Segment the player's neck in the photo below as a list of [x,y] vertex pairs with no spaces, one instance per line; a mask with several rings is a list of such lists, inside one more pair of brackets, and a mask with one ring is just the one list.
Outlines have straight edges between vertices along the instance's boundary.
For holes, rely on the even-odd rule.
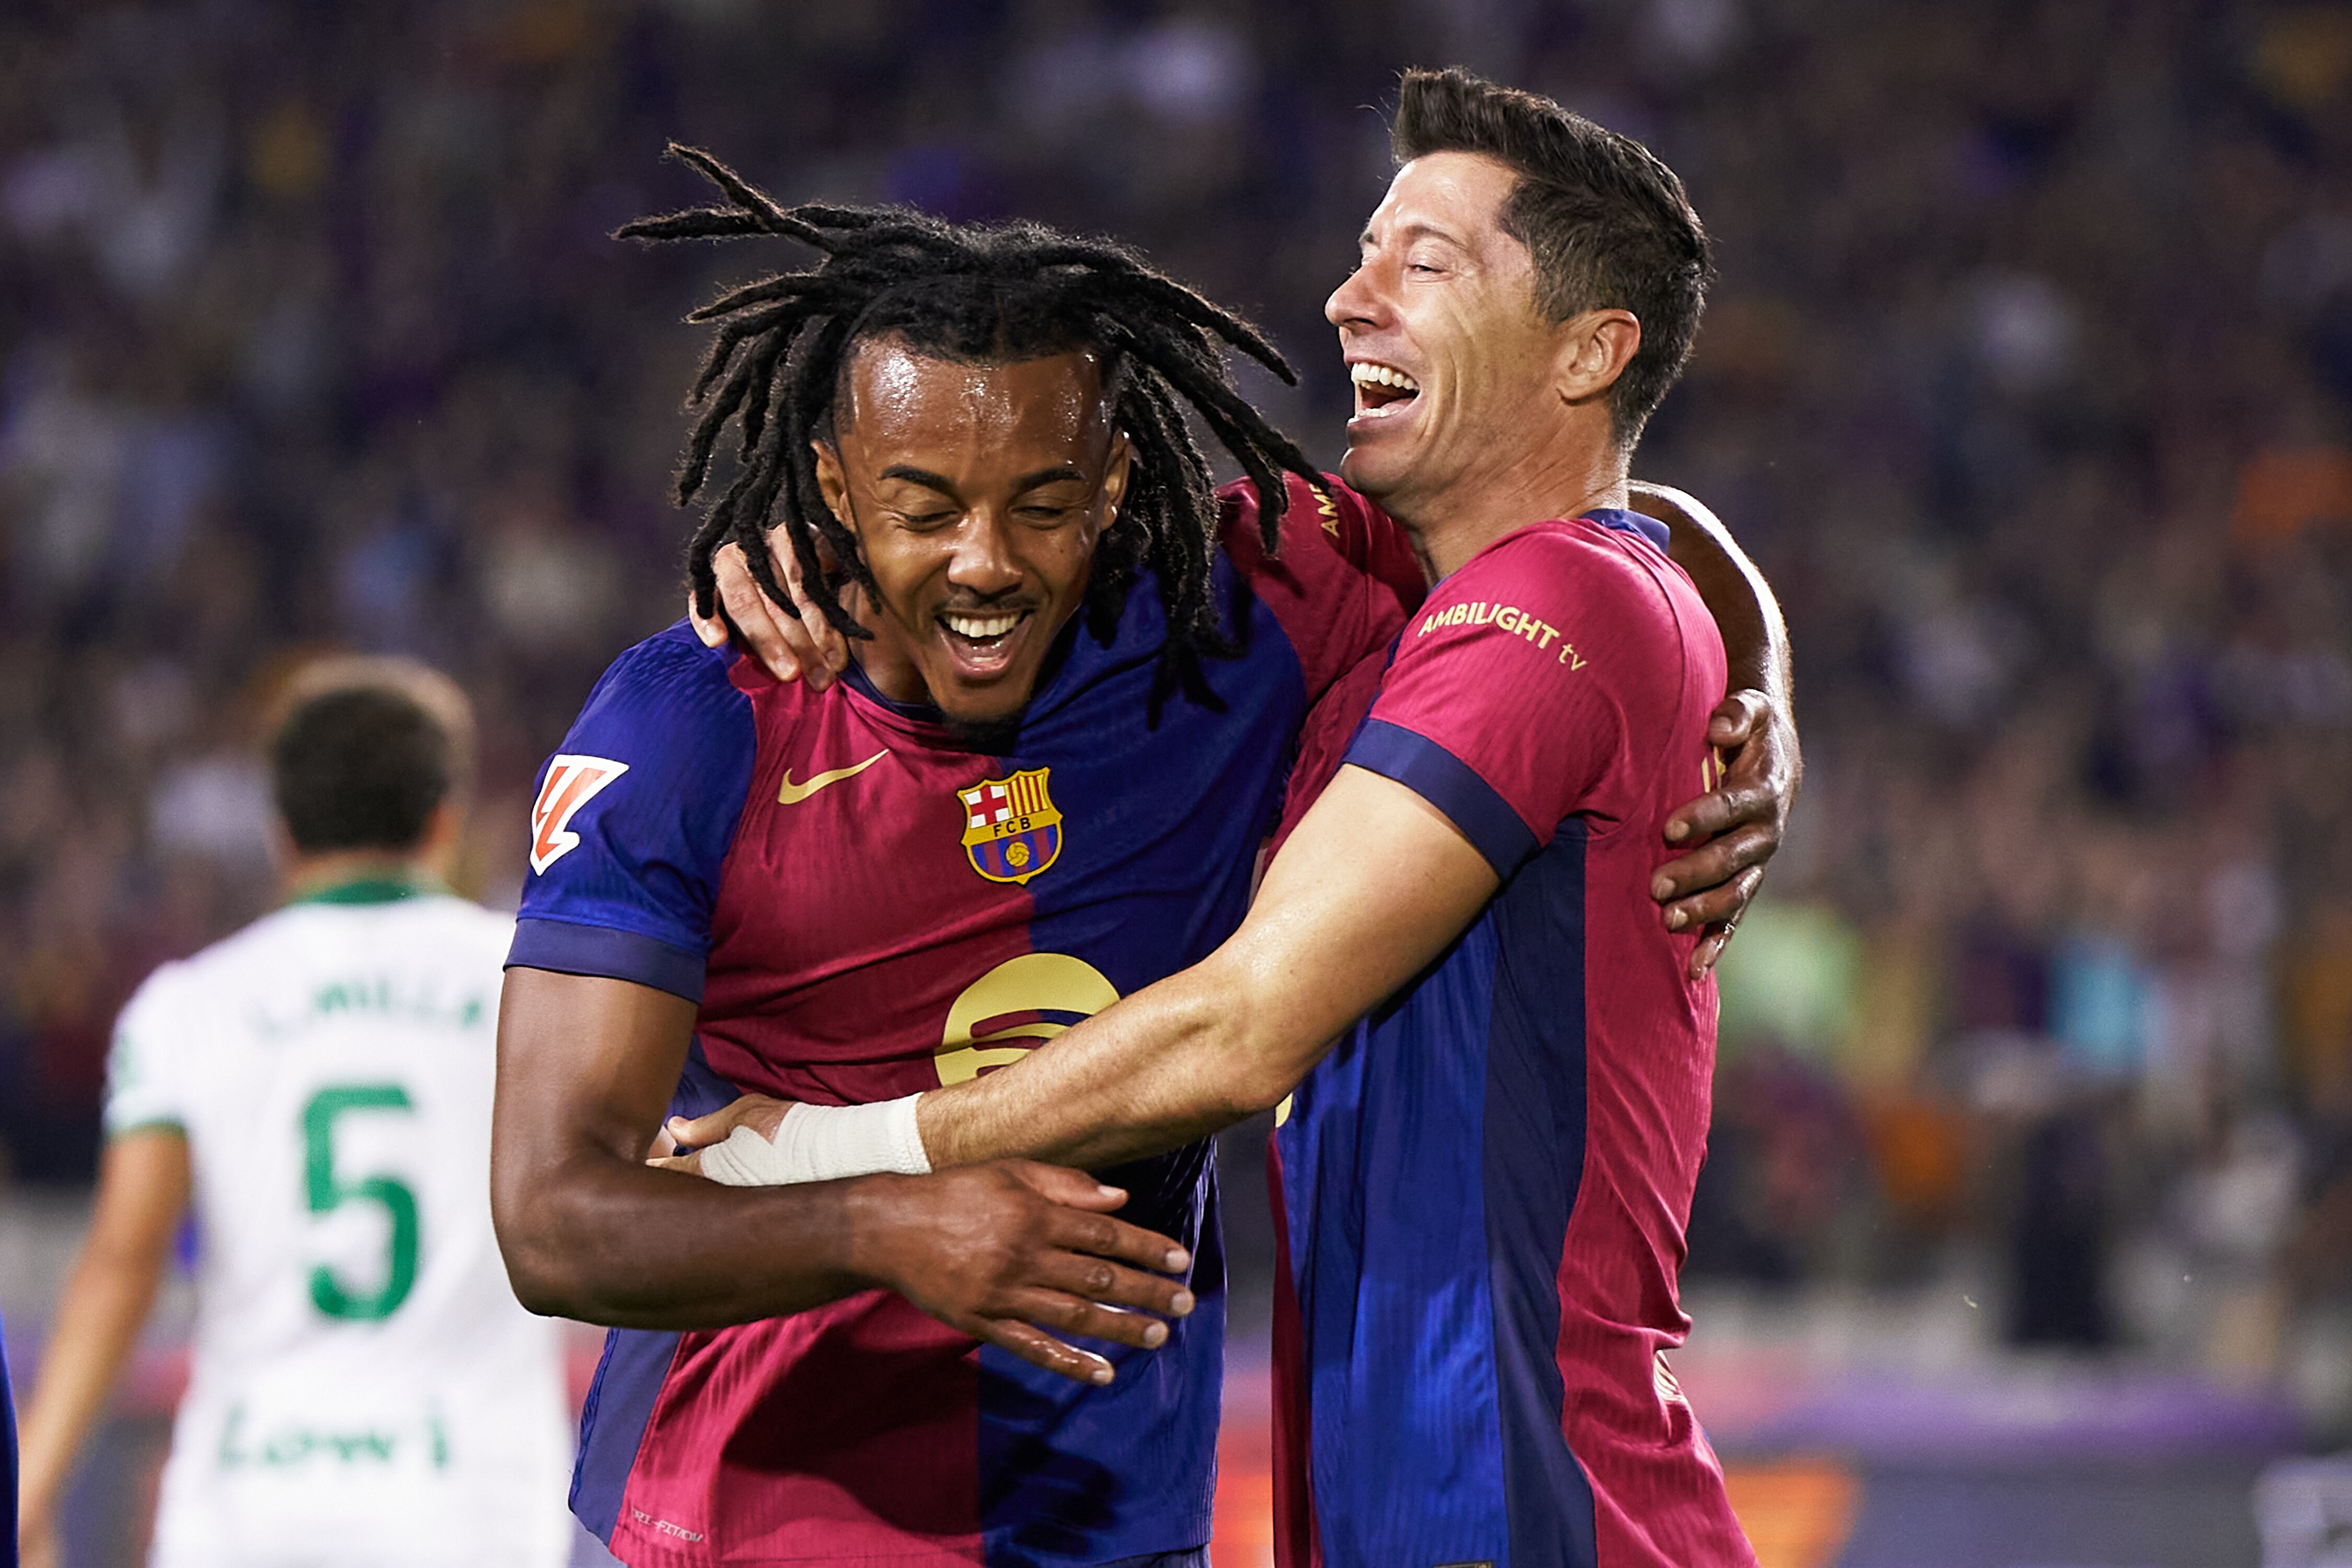
[[362,883],[401,883],[435,889],[446,883],[457,863],[465,824],[463,796],[452,793],[434,806],[416,842],[403,848],[378,845],[331,850],[306,851],[298,847],[282,819],[273,829],[274,857],[279,868],[281,891],[287,902],[316,898],[334,889]]
[[421,857],[371,848],[296,856],[285,868],[281,879],[284,900],[291,902],[312,899],[334,889],[372,883],[437,886],[443,879]]
[[1624,509],[1629,502],[1626,458],[1611,443],[1556,443],[1536,447],[1489,470],[1465,478],[1427,497],[1398,498],[1399,504],[1382,504],[1410,531],[1425,573],[1433,583],[1444,578],[1502,537],[1537,521],[1578,517],[1598,509]]

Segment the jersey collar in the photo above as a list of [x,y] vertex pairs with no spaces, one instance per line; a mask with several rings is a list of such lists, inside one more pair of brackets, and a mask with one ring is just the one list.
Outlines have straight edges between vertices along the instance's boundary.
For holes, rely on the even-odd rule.
[[[1579,514],[1573,521],[1589,522],[1612,530],[1633,534],[1645,540],[1663,553],[1667,552],[1671,535],[1666,524],[1645,515],[1626,510],[1602,508]],[[1486,543],[1471,559],[1475,561],[1528,529],[1570,520],[1554,519],[1543,523],[1526,524]]]
[[416,897],[441,894],[448,889],[436,879],[421,875],[411,877],[373,875],[328,884],[289,900],[289,905],[320,904],[327,905],[372,905],[395,902]]
[[[955,745],[950,729],[940,710],[929,701],[908,703],[888,697],[872,681],[853,652],[840,678],[840,682],[908,731],[934,743]],[[1036,688],[1022,713],[1024,726],[1042,710],[1050,707],[1065,679],[1084,616],[1083,606],[1057,633],[1040,668]]]
[[1663,552],[1668,549],[1671,535],[1666,524],[1639,512],[1619,509],[1597,509],[1582,514],[1584,519],[1612,529],[1639,534]]

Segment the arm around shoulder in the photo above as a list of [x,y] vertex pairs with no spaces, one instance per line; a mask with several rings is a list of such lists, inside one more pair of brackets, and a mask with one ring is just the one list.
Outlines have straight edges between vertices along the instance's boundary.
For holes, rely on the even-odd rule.
[[1016,1063],[984,1078],[924,1095],[919,1110],[923,1142],[936,1165],[1019,1154],[1096,1167],[1178,1146],[1277,1103],[1362,1014],[1404,985],[1472,921],[1500,883],[1496,870],[1453,822],[1412,788],[1359,767],[1345,767],[1276,855],[1244,927],[1202,963],[1126,999]]
[[1702,846],[1658,868],[1652,888],[1670,931],[1699,925],[1706,932],[1691,959],[1694,978],[1713,966],[1761,881],[1764,866],[1776,851],[1802,779],[1802,752],[1793,719],[1793,667],[1785,626],[1769,585],[1710,510],[1683,491],[1638,483],[1632,487],[1634,506],[1669,525],[1671,556],[1690,575],[1722,633],[1727,659],[1729,691],[1710,719],[1708,740],[1728,761],[1719,787],[1675,809],[1664,826],[1667,844]]
[[1670,558],[1689,575],[1722,634],[1727,660],[1730,690],[1759,690],[1784,714],[1790,710],[1793,699],[1791,661],[1785,625],[1776,597],[1761,572],[1738,546],[1726,525],[1697,499],[1679,489],[1637,481],[1629,486],[1633,508],[1668,526]]

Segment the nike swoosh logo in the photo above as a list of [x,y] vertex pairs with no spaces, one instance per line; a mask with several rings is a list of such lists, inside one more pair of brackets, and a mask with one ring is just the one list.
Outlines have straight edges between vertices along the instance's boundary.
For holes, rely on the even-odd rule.
[[864,761],[849,766],[817,773],[803,783],[795,784],[788,767],[778,794],[778,804],[790,805],[804,800],[827,785],[853,776],[870,767],[889,753],[887,747]]

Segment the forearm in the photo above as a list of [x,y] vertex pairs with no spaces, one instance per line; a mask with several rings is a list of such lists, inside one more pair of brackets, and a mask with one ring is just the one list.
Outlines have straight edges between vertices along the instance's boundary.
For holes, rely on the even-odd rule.
[[1179,1145],[1277,1103],[1317,1064],[1350,1024],[1419,972],[1473,921],[1498,884],[1493,869],[1440,812],[1404,785],[1346,766],[1284,847],[1241,931],[1201,963],[1119,1003],[992,1076],[927,1094],[919,1107],[919,1132],[935,1165],[1022,1152],[1093,1168]]
[[1691,496],[1669,488],[1636,481],[1630,486],[1633,507],[1668,525],[1670,556],[1691,578],[1717,625],[1726,647],[1729,689],[1762,690],[1784,714],[1792,704],[1792,666],[1785,626],[1778,602],[1763,574],[1739,548],[1721,521]]
[[47,1519],[59,1500],[80,1447],[105,1408],[111,1391],[158,1293],[163,1265],[163,1258],[131,1256],[96,1247],[86,1249],[77,1264],[53,1319],[53,1331],[41,1357],[40,1374],[21,1426],[21,1505],[27,1520]]
[[1282,1009],[1244,1005],[1248,980],[1221,953],[1202,965],[1137,993],[1048,1046],[993,1073],[925,1094],[918,1109],[924,1150],[938,1168],[1006,1157],[1029,1157],[1094,1170],[1181,1146],[1275,1104],[1320,1057],[1325,1041],[1284,1036]]
[[707,1329],[800,1311],[885,1281],[871,1277],[871,1248],[890,1221],[896,1179],[884,1177],[783,1188],[730,1188],[615,1159],[604,1151],[583,1151],[502,1187],[497,1226],[516,1295],[530,1310],[615,1327],[663,1330]]
[[887,1239],[905,1194],[889,1181],[750,1190],[727,1188],[645,1165],[644,1159],[687,1054],[695,1014],[691,1001],[632,983],[517,968],[509,971],[499,1019],[499,1060],[490,1174],[494,1222],[515,1294],[531,1310],[620,1327],[677,1330],[715,1327],[804,1310],[872,1284],[869,1247]]

